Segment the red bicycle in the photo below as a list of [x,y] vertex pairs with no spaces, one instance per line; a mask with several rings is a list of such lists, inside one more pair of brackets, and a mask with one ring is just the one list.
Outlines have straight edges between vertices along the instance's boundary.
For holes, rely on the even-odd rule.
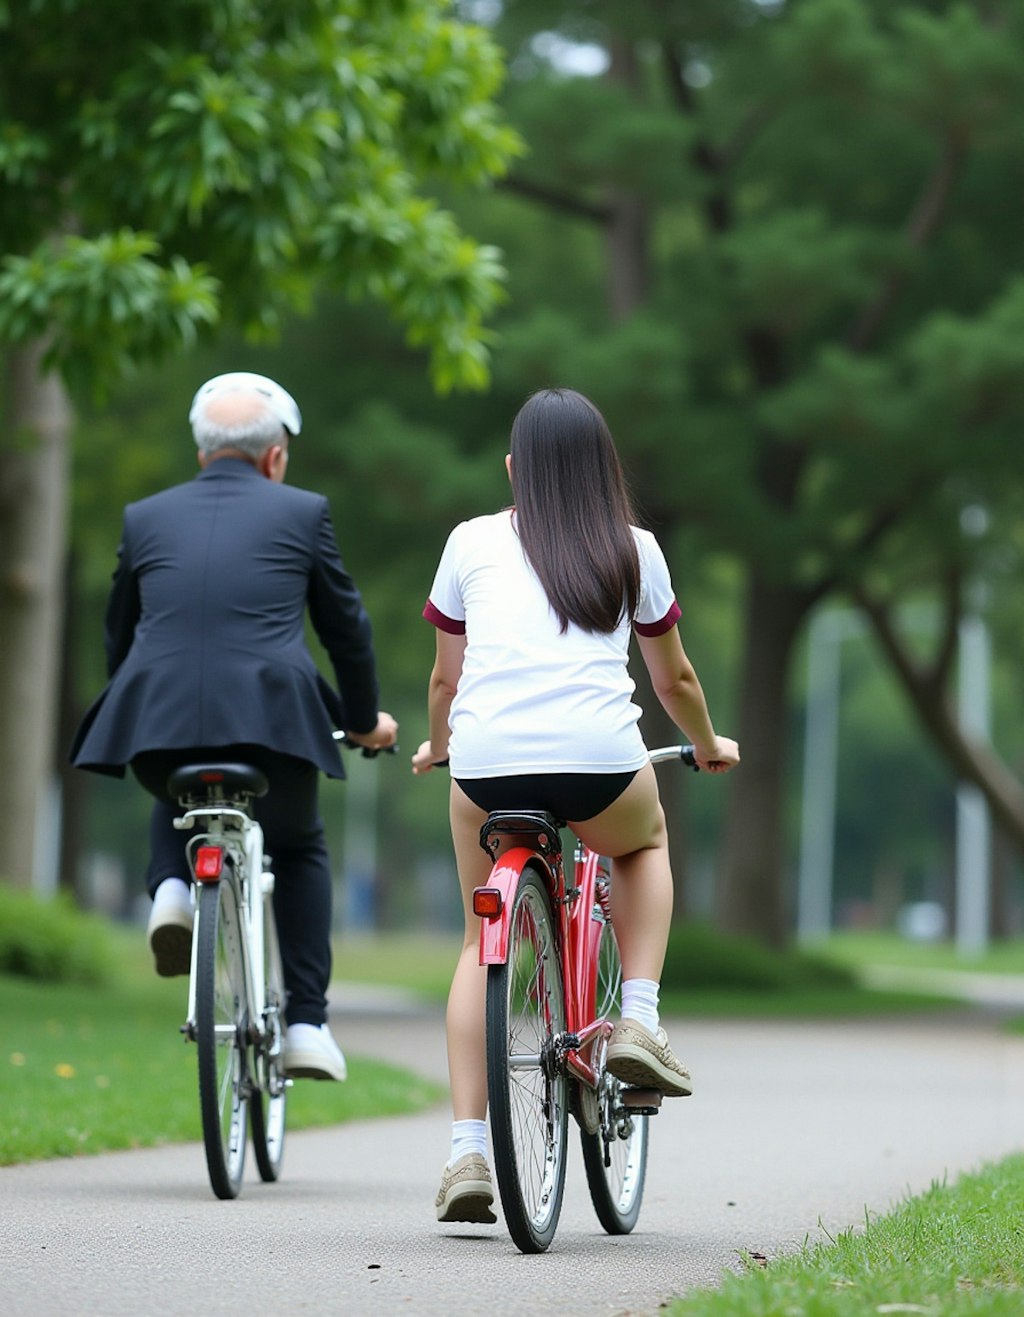
[[[495,1171],[506,1222],[514,1242],[524,1252],[544,1252],[554,1236],[563,1202],[569,1112],[579,1125],[590,1197],[603,1228],[611,1234],[629,1234],[638,1219],[645,1184],[649,1117],[661,1107],[661,1093],[627,1087],[604,1069],[608,1040],[618,1016],[622,971],[608,903],[611,863],[577,841],[571,883],[567,884],[560,833],[564,823],[546,812],[491,812],[479,837],[494,866],[487,883],[474,891],[473,910],[481,918],[480,963],[488,967],[485,1023],[489,1106]],[[651,763],[680,760],[696,768],[692,746],[672,746],[650,752]]]

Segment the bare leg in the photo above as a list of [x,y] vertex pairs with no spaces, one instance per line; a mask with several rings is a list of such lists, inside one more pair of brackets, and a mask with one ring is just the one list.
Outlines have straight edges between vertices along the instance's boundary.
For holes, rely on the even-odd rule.
[[664,815],[660,803],[654,768],[648,765],[641,769],[625,792],[602,813],[582,823],[570,823],[573,832],[592,849],[615,860],[611,893],[612,918],[620,951],[624,979],[642,978],[660,982],[673,906],[673,887]]
[[687,1096],[693,1091],[690,1074],[674,1055],[663,1030],[641,1009],[625,1018],[628,987],[631,1005],[644,1007],[642,979],[660,984],[671,916],[673,892],[665,824],[653,768],[649,764],[637,774],[629,788],[603,813],[583,823],[570,825],[589,847],[614,859],[611,889],[612,918],[622,961],[624,1017],[611,1036],[607,1056],[608,1071],[631,1086],[659,1089],[665,1096]]
[[484,1014],[485,1010],[486,968],[479,966],[479,919],[472,911],[472,889],[486,883],[491,869],[490,859],[479,845],[479,831],[486,819],[486,813],[473,804],[453,780],[451,785],[450,806],[451,828],[465,916],[465,936],[449,994],[446,1020],[448,1059],[453,1116],[455,1120],[485,1119],[487,1110],[487,1088]]

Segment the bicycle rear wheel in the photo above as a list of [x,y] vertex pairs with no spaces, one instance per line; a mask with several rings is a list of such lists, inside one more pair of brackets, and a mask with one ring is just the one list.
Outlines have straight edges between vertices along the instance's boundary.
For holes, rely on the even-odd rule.
[[[630,1113],[622,1103],[622,1083],[605,1070],[601,1076],[597,1095],[600,1120],[598,1130],[590,1134],[581,1128],[581,1143],[590,1196],[600,1223],[609,1234],[626,1234],[633,1230],[639,1215],[645,1183],[649,1131],[648,1116]],[[617,944],[611,923],[606,921],[602,926],[598,951],[596,1004],[598,1017],[618,1018],[621,995],[621,966]]]
[[241,1186],[246,1149],[248,1076],[246,1070],[247,1015],[242,940],[243,935],[235,888],[227,875],[215,883],[200,885],[196,996],[196,1031],[201,1119],[208,1172],[214,1194],[223,1200],[236,1197]]
[[550,901],[544,880],[536,869],[525,868],[512,903],[507,962],[489,967],[487,983],[486,1036],[489,1104],[496,1176],[506,1223],[514,1242],[524,1253],[542,1252],[553,1238],[561,1208],[565,1177],[568,1085],[556,1053],[555,1039],[565,1031],[564,993]]
[[285,1000],[284,980],[270,893],[264,896],[264,961],[265,1001],[262,1026],[264,1036],[254,1047],[254,1083],[251,1090],[249,1113],[254,1153],[261,1180],[274,1183],[280,1175],[284,1151],[287,1087],[282,1067],[283,1016]]

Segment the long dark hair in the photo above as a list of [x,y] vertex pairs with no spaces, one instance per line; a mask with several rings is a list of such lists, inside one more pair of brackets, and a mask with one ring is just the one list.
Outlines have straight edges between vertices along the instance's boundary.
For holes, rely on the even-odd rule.
[[624,613],[631,618],[636,609],[640,587],[639,557],[631,526],[636,520],[621,465],[609,428],[599,410],[581,393],[561,388],[541,390],[530,397],[515,417],[511,433],[511,476],[518,533],[527,559],[540,580],[564,634],[571,622],[587,632],[614,632]]

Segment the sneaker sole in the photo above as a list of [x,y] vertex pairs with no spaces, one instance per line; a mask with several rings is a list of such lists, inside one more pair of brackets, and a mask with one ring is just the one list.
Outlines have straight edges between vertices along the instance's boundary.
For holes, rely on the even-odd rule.
[[191,968],[192,930],[179,925],[165,924],[155,929],[150,936],[150,945],[154,955],[157,975],[164,977],[172,977],[188,975]]
[[606,1063],[607,1070],[622,1082],[638,1088],[655,1088],[665,1097],[677,1096],[692,1096],[692,1085],[683,1079],[676,1073],[661,1066],[654,1057],[640,1049],[623,1043],[612,1055],[610,1051]]
[[438,1209],[438,1221],[448,1223],[459,1222],[475,1224],[496,1224],[497,1218],[492,1209],[493,1191],[483,1181],[463,1186],[461,1192],[455,1191],[443,1207]]
[[302,1078],[323,1081],[343,1082],[347,1077],[347,1072],[338,1074],[325,1069],[322,1064],[310,1059],[299,1057],[290,1062],[286,1055],[283,1060],[282,1069],[287,1078],[297,1079]]

